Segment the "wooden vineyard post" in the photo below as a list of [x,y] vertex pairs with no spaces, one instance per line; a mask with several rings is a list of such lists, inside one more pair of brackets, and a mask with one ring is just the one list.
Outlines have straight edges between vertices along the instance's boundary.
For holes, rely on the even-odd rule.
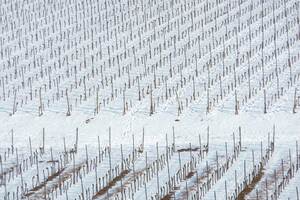
[[145,200],[148,200],[147,189],[147,184],[146,181],[144,186],[145,192]]
[[296,171],[298,171],[299,167],[299,156],[298,145],[298,141],[296,141]]
[[123,115],[127,114],[126,113],[126,103],[125,94],[126,88],[124,88],[123,93]]
[[239,113],[239,112],[238,109],[239,111],[238,105],[238,101],[236,88],[234,93],[235,97],[235,115],[238,115]]
[[40,102],[39,109],[39,116],[42,116],[43,114],[43,106],[41,92],[41,86],[39,89],[39,104]]
[[175,138],[175,128],[173,125],[172,130],[173,142],[172,147],[173,145],[173,151],[174,153],[176,149]]
[[153,99],[152,88],[152,83],[150,86],[150,116],[153,115],[154,111]]
[[30,165],[32,165],[33,161],[33,157],[32,148],[31,139],[29,136],[29,140],[30,154]]
[[274,190],[275,199],[277,199],[277,192],[278,194],[277,187],[277,181],[276,168],[274,171],[275,187],[275,192]]
[[252,148],[252,161],[253,169],[255,169],[255,163],[254,154],[254,150]]
[[159,176],[159,155],[158,148],[158,144],[156,141],[156,151],[157,155],[156,166],[156,171],[157,185],[157,196],[159,200],[160,198],[160,191]]
[[75,148],[75,153],[77,153],[78,147],[78,138],[79,140],[78,135],[78,128],[76,128],[76,132],[75,145],[74,144]]
[[99,106],[100,108],[99,103],[99,89],[100,89],[98,84],[96,94],[96,114],[98,114],[100,110],[100,109]]
[[237,176],[237,171],[235,169],[235,192],[239,193],[237,192],[239,192],[238,189]]
[[222,77],[220,73],[219,75],[220,89],[220,97],[222,101],[223,99],[223,92],[222,81]]
[[45,128],[43,128],[42,135],[42,141],[43,139],[42,144],[42,152],[44,155],[45,151]]
[[101,155],[101,149],[100,142],[100,138],[98,135],[97,139],[98,147],[98,151],[99,163],[101,163],[102,156]]
[[68,94],[68,89],[66,89],[66,93],[67,107],[67,111],[66,116],[70,116],[71,114],[70,110],[70,106]]
[[284,170],[283,159],[281,159],[281,167],[282,173],[281,171],[282,175],[282,182],[284,183],[285,178],[284,175]]
[[218,151],[216,151],[216,162],[217,170],[216,174],[217,176],[217,180],[219,180],[219,160]]
[[226,165],[226,169],[228,169],[228,146],[226,141],[225,144],[225,153]]
[[140,151],[143,152],[144,152],[145,146],[145,130],[143,126],[142,133],[142,142]]
[[[133,173],[133,178],[134,188],[134,192],[136,192],[136,179],[135,164],[136,155],[135,152],[135,141],[134,134],[132,134],[132,152],[133,160],[132,158]],[[133,196],[134,198],[134,193]]]
[[177,90],[176,91],[176,98],[178,106],[177,111],[178,109],[177,116],[179,117],[182,112],[182,109],[180,103],[179,96]]
[[244,186],[242,187],[246,187],[247,185],[247,179],[246,166],[246,160],[244,160]]
[[291,151],[289,148],[289,157],[290,171],[290,177],[291,179],[294,175],[293,176],[292,165],[293,167],[291,155]]
[[86,157],[86,163],[87,169],[87,173],[89,173],[89,163],[88,150],[87,145],[85,145]]
[[206,161],[206,167],[207,181],[206,179],[208,190],[207,188],[207,192],[210,188],[209,179],[209,172],[208,161]]
[[195,83],[194,76],[192,77],[193,85],[193,99],[195,102],[196,96],[195,87]]
[[268,179],[266,177],[265,182],[265,186],[266,188],[265,187],[266,195],[266,200],[268,200]]
[[202,143],[201,139],[201,135],[199,134],[198,138],[199,136],[199,146],[200,160],[202,161],[203,156],[202,155],[202,144],[200,143]]
[[17,91],[18,90],[14,89],[14,99],[13,106],[13,110],[12,114],[15,114],[16,110],[16,101]]
[[199,200],[200,194],[199,185],[199,181],[198,172],[196,169],[196,180],[197,188],[197,192],[196,199]]
[[187,180],[185,181],[186,185],[185,183],[186,189],[186,199],[188,200],[189,199],[189,195],[188,188]]
[[261,163],[263,166],[263,144],[261,140],[260,147],[260,151]]
[[14,132],[12,128],[11,130],[11,144],[12,154],[14,154]]
[[110,78],[111,82],[110,80],[111,86],[111,98],[113,101],[114,97],[114,90],[113,77],[111,76]]
[[208,125],[207,130],[207,154],[209,150],[209,144],[210,130]]
[[227,194],[227,181],[225,181],[225,200],[229,199],[227,197],[228,192]]
[[275,149],[275,125],[273,125],[273,139],[272,152],[273,153]]
[[[121,175],[123,173],[125,169],[124,168],[124,163],[123,152],[123,148],[121,143]],[[124,200],[123,191],[123,178],[122,176],[120,181],[121,185],[121,200]]]
[[97,157],[96,155],[96,160],[94,164],[95,176],[95,193],[99,192],[98,191],[98,175],[97,170],[98,162]]
[[293,113],[295,114],[296,113],[297,103],[297,88],[295,88],[294,96],[293,109]]
[[234,159],[236,159],[236,147],[235,142],[236,144],[235,139],[235,133],[233,133],[233,147]]
[[167,164],[168,178],[168,186],[170,191],[171,189],[171,182],[170,173],[169,158],[169,152],[168,148],[169,150],[168,143],[168,137],[166,133],[166,158]]
[[140,80],[139,76],[137,76],[138,88],[138,100],[141,101],[141,93],[140,84]]
[[112,171],[111,158],[111,127],[109,127],[109,153],[108,151],[109,155],[108,153],[109,159],[109,182],[112,181],[112,176],[111,171],[112,173],[111,169]]
[[241,131],[242,133],[240,125],[238,129],[239,131],[239,148],[241,151],[242,147],[242,136]]
[[5,87],[4,82],[4,78],[2,75],[2,81],[1,82],[2,86],[3,100],[4,102],[6,100],[5,96],[6,98]]
[[267,146],[268,150],[267,152],[269,152],[267,154],[268,160],[270,156],[271,147],[270,142],[270,134],[268,131],[268,139],[267,143],[268,147]]
[[82,200],[85,200],[84,195],[85,191],[84,193],[84,187],[81,173],[79,176],[80,180],[81,188],[81,192]]
[[[251,99],[251,81],[250,78],[251,80],[251,76],[250,61],[250,55],[248,54],[251,54],[247,52],[247,56],[248,68],[248,73],[247,71],[248,75],[248,98]],[[251,52],[251,51],[252,50],[248,51]]]

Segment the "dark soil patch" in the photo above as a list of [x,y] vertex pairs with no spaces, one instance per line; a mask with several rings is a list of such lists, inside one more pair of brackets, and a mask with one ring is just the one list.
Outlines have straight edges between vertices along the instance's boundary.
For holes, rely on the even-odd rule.
[[190,171],[186,177],[186,179],[189,179],[197,172],[193,171],[191,173]]
[[108,190],[114,186],[114,185],[128,174],[129,174],[130,171],[129,170],[125,170],[121,172],[120,175],[119,175],[112,180],[111,180],[107,186],[103,188],[95,194],[92,198],[93,199],[97,199],[97,197],[99,197],[107,193]]
[[161,198],[161,200],[171,200],[175,198],[173,198],[174,192],[170,192],[170,193]]
[[261,168],[260,168],[259,172],[254,178],[249,185],[246,186],[238,195],[237,200],[244,200],[246,195],[252,192],[256,185],[262,178],[264,174],[263,170],[265,169]]
[[49,182],[53,180],[61,174],[65,169],[63,168],[47,178],[46,180],[37,186],[33,188],[30,190],[29,191],[26,195],[25,193],[25,196],[28,197],[32,195],[36,192],[43,188],[47,183],[48,182]]
[[200,148],[198,147],[194,148],[186,148],[178,149],[177,152],[186,152],[195,151],[199,151]]

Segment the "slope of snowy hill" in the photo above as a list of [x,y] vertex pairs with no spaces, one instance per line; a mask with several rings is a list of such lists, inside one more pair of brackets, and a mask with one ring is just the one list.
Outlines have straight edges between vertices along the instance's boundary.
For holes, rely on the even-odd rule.
[[300,94],[300,1],[294,0],[88,0],[0,0],[0,200],[38,199],[88,200],[93,199],[128,200],[160,200],[183,199],[189,200],[246,199],[284,199],[299,200],[300,174],[299,130]]

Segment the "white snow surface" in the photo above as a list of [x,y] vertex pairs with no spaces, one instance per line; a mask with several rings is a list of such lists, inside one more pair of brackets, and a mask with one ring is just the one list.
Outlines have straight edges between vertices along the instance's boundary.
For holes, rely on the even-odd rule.
[[[271,152],[271,143],[275,142],[274,149],[262,168],[260,177],[252,188],[250,179],[246,178],[251,188],[245,194],[245,199],[271,199],[272,194],[278,193],[278,199],[299,200],[300,184],[300,155],[298,145],[300,138],[300,97],[299,93],[300,63],[300,19],[299,2],[295,0],[219,0],[215,1],[195,0],[130,0],[126,1],[108,0],[68,0],[64,1],[48,0],[0,0],[0,199],[8,200],[25,199],[114,199],[131,200],[169,199],[168,195],[187,200],[205,199],[212,200],[229,198],[245,180],[244,173],[251,174],[252,170],[262,162],[262,156]],[[216,175],[216,168],[225,165],[227,159],[232,161],[222,175],[208,190],[201,194],[196,191]],[[168,188],[169,176],[178,178],[176,184]],[[279,195],[278,186],[282,180],[286,182]],[[291,165],[294,175],[288,176]],[[76,133],[78,133],[78,144],[76,147]],[[208,144],[208,153],[204,152]],[[238,193],[245,193],[241,188]]]

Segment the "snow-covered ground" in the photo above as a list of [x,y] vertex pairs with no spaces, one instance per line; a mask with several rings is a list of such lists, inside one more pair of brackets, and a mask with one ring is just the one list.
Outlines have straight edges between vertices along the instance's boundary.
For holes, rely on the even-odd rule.
[[298,0],[167,0],[130,0],[126,1],[108,0],[27,0],[0,0],[0,198],[6,200],[29,199],[112,199],[116,200],[141,199],[186,199],[190,200],[207,199],[299,199],[300,157],[299,153],[300,107],[299,83],[300,73],[300,9]]

